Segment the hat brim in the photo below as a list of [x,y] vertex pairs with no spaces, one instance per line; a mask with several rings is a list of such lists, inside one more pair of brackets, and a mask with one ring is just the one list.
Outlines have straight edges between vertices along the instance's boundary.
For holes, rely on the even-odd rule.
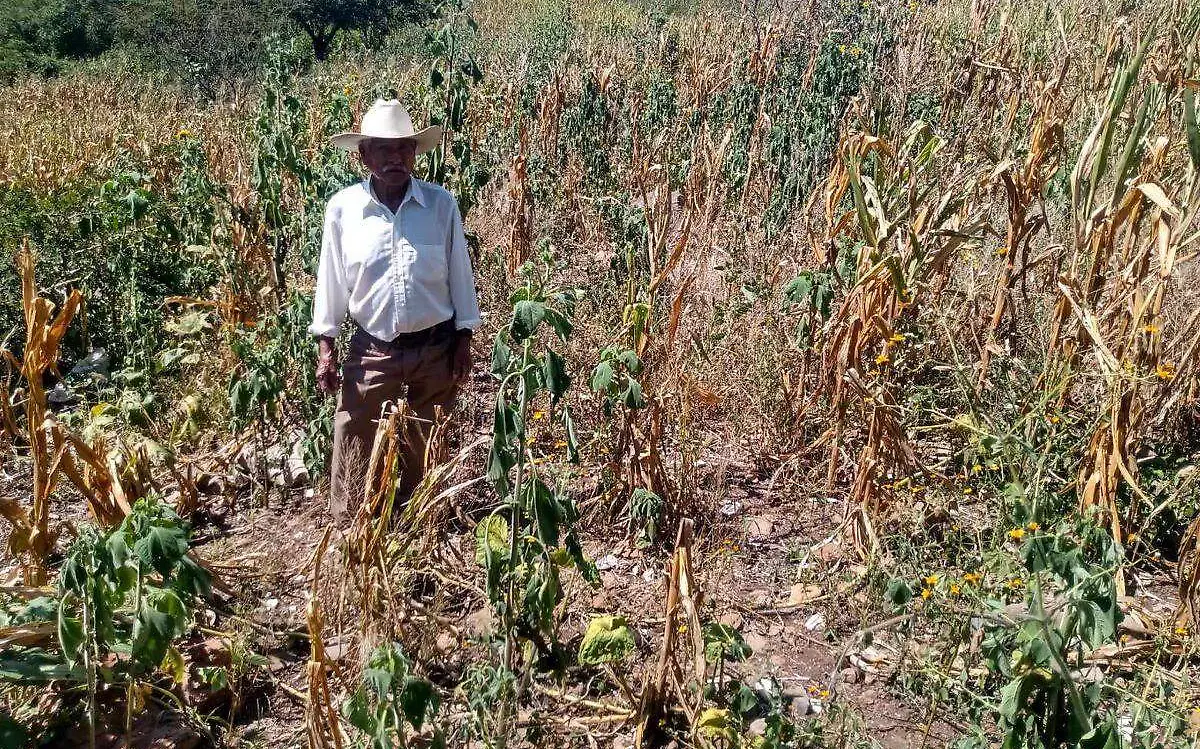
[[331,136],[330,141],[332,145],[347,151],[356,151],[362,142],[373,139],[388,140],[416,140],[418,154],[424,153],[434,149],[440,144],[443,132],[440,126],[434,125],[423,129],[407,136],[376,136],[355,132],[345,132]]

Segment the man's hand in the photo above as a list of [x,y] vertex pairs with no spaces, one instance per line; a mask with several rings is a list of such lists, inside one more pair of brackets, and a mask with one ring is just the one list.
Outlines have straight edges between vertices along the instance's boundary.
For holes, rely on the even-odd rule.
[[339,363],[332,339],[323,337],[319,341],[319,351],[316,366],[316,377],[318,389],[325,395],[333,395],[337,393],[340,387]]
[[459,331],[454,344],[450,361],[451,375],[456,382],[461,383],[469,377],[472,365],[471,338],[470,331]]

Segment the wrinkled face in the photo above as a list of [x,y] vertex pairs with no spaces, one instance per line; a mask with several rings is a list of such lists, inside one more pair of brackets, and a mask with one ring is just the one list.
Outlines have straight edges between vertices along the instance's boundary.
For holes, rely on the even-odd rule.
[[362,141],[359,146],[359,151],[364,163],[378,181],[391,185],[401,184],[410,178],[414,169],[417,146],[416,141],[411,139],[385,139],[373,138]]

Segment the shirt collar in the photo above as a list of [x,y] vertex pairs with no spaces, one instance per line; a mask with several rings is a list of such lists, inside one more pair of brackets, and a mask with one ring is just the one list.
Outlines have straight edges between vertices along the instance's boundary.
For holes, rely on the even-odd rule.
[[[423,207],[428,207],[427,196],[423,181],[414,176],[410,178],[409,187],[399,207],[402,208],[409,199],[413,200]],[[362,182],[365,191],[368,197],[367,203],[364,207],[364,214],[369,207],[373,203],[387,210],[385,205],[376,196],[370,179],[369,177]]]

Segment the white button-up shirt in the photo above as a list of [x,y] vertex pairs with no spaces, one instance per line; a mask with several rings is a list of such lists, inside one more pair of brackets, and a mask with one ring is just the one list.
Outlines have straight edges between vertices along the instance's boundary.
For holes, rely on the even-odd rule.
[[445,188],[414,178],[395,214],[376,199],[368,180],[338,191],[328,202],[315,292],[313,321],[309,329],[313,335],[336,337],[347,312],[367,332],[378,339],[391,340],[400,334],[422,330],[454,317],[457,329],[473,329],[481,322],[470,259],[467,249],[460,211],[454,198]]

